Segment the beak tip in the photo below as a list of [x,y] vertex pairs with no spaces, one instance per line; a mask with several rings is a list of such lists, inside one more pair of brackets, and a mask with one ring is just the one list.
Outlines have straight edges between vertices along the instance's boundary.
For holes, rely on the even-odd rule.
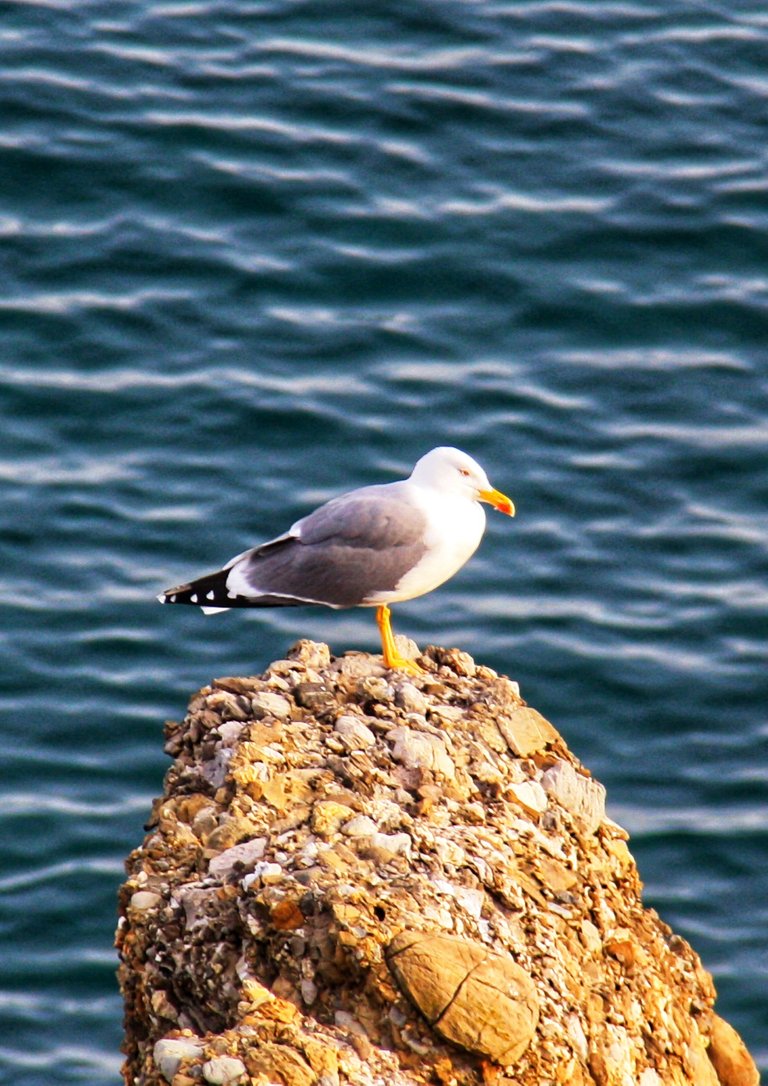
[[479,491],[479,499],[486,502],[491,505],[500,512],[511,517],[514,516],[516,511],[514,503],[508,497],[497,490]]

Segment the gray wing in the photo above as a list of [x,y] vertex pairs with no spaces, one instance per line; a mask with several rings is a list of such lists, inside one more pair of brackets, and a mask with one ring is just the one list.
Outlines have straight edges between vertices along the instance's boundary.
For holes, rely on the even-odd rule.
[[369,602],[376,593],[392,590],[406,573],[418,563],[425,553],[426,520],[421,510],[391,492],[390,488],[373,486],[336,498],[297,523],[289,534],[250,551],[234,562],[227,578],[227,587],[241,597],[247,596],[252,605],[267,604],[313,602],[335,607],[351,607]]

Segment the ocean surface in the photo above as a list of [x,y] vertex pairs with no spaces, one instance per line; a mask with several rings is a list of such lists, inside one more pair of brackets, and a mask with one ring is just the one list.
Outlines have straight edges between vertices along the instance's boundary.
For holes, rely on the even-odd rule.
[[122,1010],[112,946],[118,884],[169,763],[162,750],[162,722],[183,715],[189,695],[216,675],[257,673],[302,635],[329,642],[335,652],[379,646],[371,611],[294,610],[204,617],[194,609],[158,607],[154,594],[278,533],[319,502],[347,488],[403,476],[431,446],[455,443],[478,458],[519,509],[515,521],[491,513],[483,547],[462,573],[436,593],[394,609],[395,632],[463,649],[513,678],[608,789],[610,815],[628,829],[650,905],[695,947],[716,979],[720,1009],[768,1071],[768,27],[764,3],[660,0],[427,1],[363,6],[326,0],[10,1],[0,19],[0,477],[3,723],[0,733],[0,1081],[28,1086],[118,1083]]

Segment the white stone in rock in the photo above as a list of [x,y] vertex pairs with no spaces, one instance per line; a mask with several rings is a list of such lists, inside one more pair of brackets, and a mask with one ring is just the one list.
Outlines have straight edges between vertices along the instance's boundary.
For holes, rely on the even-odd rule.
[[249,889],[252,884],[260,880],[264,883],[273,883],[282,879],[283,875],[283,870],[279,864],[270,862],[258,862],[252,873],[245,876],[242,880],[241,884],[244,890]]
[[208,921],[208,906],[210,902],[216,895],[217,891],[215,887],[205,886],[198,882],[185,884],[174,889],[171,900],[174,905],[180,905],[184,911],[185,926],[190,933],[198,924],[207,925]]
[[431,714],[442,718],[450,722],[455,722],[461,719],[465,714],[466,710],[459,706],[453,706],[445,704],[439,704],[431,707]]
[[582,940],[587,950],[596,955],[601,954],[603,948],[602,939],[599,929],[588,919],[585,918],[581,920],[581,930]]
[[161,1039],[155,1043],[153,1051],[153,1058],[156,1065],[165,1079],[170,1083],[177,1071],[182,1059],[191,1059],[200,1056],[203,1050],[203,1043],[185,1038],[179,1039]]
[[426,714],[428,703],[427,699],[423,693],[413,684],[409,682],[403,682],[396,687],[395,698],[396,704],[407,713],[417,713],[423,716]]
[[456,887],[454,890],[454,896],[459,904],[472,916],[479,921],[485,900],[485,891],[478,889],[473,889],[465,887]]
[[351,1013],[344,1011],[334,1011],[334,1022],[339,1028],[346,1029],[353,1033],[365,1038],[368,1037],[366,1030],[356,1018]]
[[376,741],[375,735],[367,725],[357,717],[348,715],[337,718],[334,728],[335,732],[341,736],[350,750],[367,748],[374,745]]
[[251,698],[252,705],[255,712],[270,716],[280,720],[285,720],[290,717],[291,709],[290,703],[286,698],[279,694],[266,691],[260,691]]
[[214,1086],[226,1086],[230,1083],[234,1083],[246,1073],[245,1065],[238,1057],[219,1056],[206,1061],[202,1067],[204,1080]]
[[394,834],[374,833],[371,838],[371,846],[380,852],[392,854],[392,856],[403,855],[407,858],[410,858],[411,852],[411,839],[409,835],[405,833]]
[[649,1067],[644,1070],[640,1076],[638,1082],[638,1086],[662,1086],[662,1080],[658,1073],[655,1069]]
[[250,865],[262,859],[267,843],[267,838],[254,838],[254,839],[234,845],[211,859],[209,865],[209,874],[217,878],[224,878],[231,872],[236,864]]
[[605,816],[606,789],[600,782],[578,773],[570,763],[559,760],[543,774],[541,782],[548,794],[556,799],[558,803],[576,817],[583,825],[587,833],[595,833]]
[[387,733],[387,739],[393,743],[393,758],[409,769],[428,769],[449,779],[455,779],[455,766],[448,753],[442,737],[404,727],[398,727]]
[[378,828],[376,823],[370,818],[364,815],[358,815],[345,823],[341,828],[341,833],[346,836],[353,837],[363,837],[370,836],[377,832]]
[[433,880],[433,885],[436,890],[451,895],[463,909],[476,919],[480,918],[485,898],[485,894],[483,890],[457,886],[445,879],[439,878]]
[[634,1072],[635,1062],[632,1041],[627,1031],[624,1027],[608,1024],[606,1029],[609,1039],[609,1043],[604,1055],[609,1081],[614,1082],[619,1086],[635,1086],[637,1080]]
[[574,1044],[574,1046],[581,1059],[587,1061],[589,1047],[587,1039],[580,1019],[576,1013],[571,1013],[566,1020],[566,1026],[568,1034]]
[[281,764],[285,762],[285,754],[283,750],[266,744],[260,748],[260,754],[265,762],[275,764]]
[[462,867],[466,862],[466,854],[465,850],[459,843],[447,838],[437,838],[434,845],[435,852],[442,865],[449,865],[458,868]]
[[367,804],[368,813],[377,823],[381,829],[393,829],[411,821],[404,813],[402,806],[384,797],[380,796],[371,798]]
[[162,903],[163,899],[161,895],[150,891],[137,891],[131,896],[130,903],[131,908],[142,911],[152,909]]
[[548,797],[544,788],[536,781],[528,780],[521,783],[509,785],[509,790],[523,807],[534,813],[542,813],[548,805]]
[[243,723],[236,721],[228,721],[219,724],[217,729],[224,747],[229,747],[234,746],[242,733],[244,727]]
[[230,747],[219,746],[212,759],[201,763],[200,767],[202,775],[207,782],[211,784],[213,788],[218,789],[224,783],[233,751]]

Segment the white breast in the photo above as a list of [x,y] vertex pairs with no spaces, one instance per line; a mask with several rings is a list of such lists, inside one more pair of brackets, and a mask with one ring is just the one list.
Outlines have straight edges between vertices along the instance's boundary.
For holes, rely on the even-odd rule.
[[452,577],[468,560],[476,550],[482,538],[486,523],[485,512],[479,504],[462,496],[446,495],[436,490],[405,484],[409,489],[408,498],[422,508],[428,521],[425,539],[426,552],[418,564],[405,574],[392,591],[380,594],[372,603],[397,602],[414,598],[431,591]]

